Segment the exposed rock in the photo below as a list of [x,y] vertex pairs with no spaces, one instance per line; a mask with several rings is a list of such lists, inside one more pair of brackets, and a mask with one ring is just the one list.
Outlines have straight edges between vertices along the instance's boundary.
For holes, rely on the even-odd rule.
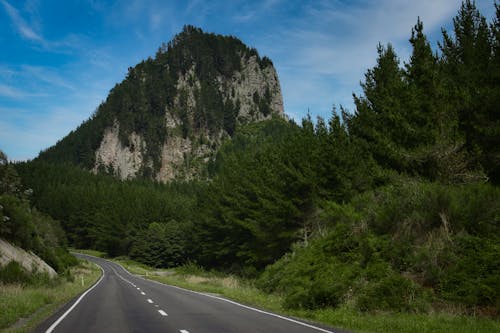
[[[249,59],[241,58],[242,71],[234,73],[231,81],[227,81],[220,87],[224,87],[223,93],[227,98],[231,98],[233,102],[239,101],[241,106],[238,115],[239,119],[244,121],[261,120],[270,117],[271,113],[280,115],[284,115],[283,102],[280,86],[275,68],[271,64],[261,69],[256,56],[251,56]],[[266,95],[266,90],[269,90],[270,96],[270,115],[264,115],[259,113],[253,99],[256,92],[261,99]],[[219,80],[223,81],[222,76]]]
[[134,178],[139,170],[142,166],[143,162],[142,152],[145,148],[145,144],[141,136],[134,132],[129,137],[129,146],[124,146],[119,138],[119,124],[116,120],[113,126],[105,130],[103,139],[100,146],[96,152],[96,164],[93,172],[97,172],[100,166],[111,167],[114,174],[122,179]]
[[224,141],[232,136],[241,125],[270,118],[274,116],[284,116],[282,95],[276,71],[269,58],[261,58],[256,50],[248,47],[235,37],[204,33],[201,29],[191,26],[185,26],[182,32],[173,38],[171,42],[161,47],[154,58],[149,58],[130,68],[125,79],[116,85],[92,117],[54,146],[41,153],[39,158],[60,161],[66,159],[93,171],[110,173],[122,179],[145,177],[162,181],[178,178],[188,179],[208,176],[207,162],[214,158],[217,150]]
[[0,239],[0,266],[4,266],[13,261],[17,262],[25,269],[30,272],[37,273],[47,273],[51,277],[58,276],[55,270],[39,257],[31,252],[28,252],[23,249],[13,245],[9,243],[2,239]]

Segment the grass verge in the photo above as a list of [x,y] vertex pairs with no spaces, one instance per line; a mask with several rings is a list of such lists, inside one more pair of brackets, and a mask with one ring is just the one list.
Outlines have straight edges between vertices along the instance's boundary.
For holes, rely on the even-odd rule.
[[423,314],[395,313],[362,313],[348,306],[334,309],[330,308],[311,310],[290,310],[283,307],[283,298],[279,295],[265,293],[255,287],[251,281],[240,279],[234,276],[213,272],[208,272],[194,265],[189,265],[173,269],[155,269],[126,258],[117,258],[113,260],[119,263],[132,273],[142,275],[146,278],[192,290],[219,295],[238,302],[281,314],[324,324],[357,332],[371,332],[375,333],[396,332],[406,333],[443,332],[469,333],[474,332],[500,332],[500,321],[482,317],[468,316],[447,312]]
[[70,253],[71,252],[75,252],[90,255],[96,257],[102,258],[106,258],[108,257],[106,253],[95,250],[87,249],[79,249],[69,248]]
[[0,284],[0,331],[12,333],[30,332],[44,320],[56,312],[58,308],[94,284],[101,275],[101,270],[95,265],[86,261],[80,261],[80,264],[70,269],[70,278],[60,277],[46,284],[33,286],[31,285],[24,286],[19,284]]

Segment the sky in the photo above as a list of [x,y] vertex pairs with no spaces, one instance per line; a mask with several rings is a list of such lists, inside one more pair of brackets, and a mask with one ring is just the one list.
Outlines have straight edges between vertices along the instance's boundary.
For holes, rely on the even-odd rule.
[[[377,43],[392,43],[403,65],[411,51],[408,40],[418,16],[423,22],[425,31],[435,50],[441,37],[441,27],[451,32],[452,20],[460,6],[461,0],[320,0],[316,1],[278,0],[226,1],[106,0],[0,0],[0,135],[0,147],[13,162],[35,158],[40,151],[51,146],[92,115],[114,85],[124,79],[128,69],[147,57],[154,55],[162,43],[170,41],[187,24],[198,26],[207,32],[236,36],[249,46],[256,48],[261,56],[268,56],[274,63],[280,80],[286,115],[298,121],[309,112],[312,117],[330,118],[333,105],[342,105],[353,112],[352,93],[361,94],[360,82],[367,70],[375,65]],[[494,13],[494,0],[476,0],[477,6],[490,23]]]

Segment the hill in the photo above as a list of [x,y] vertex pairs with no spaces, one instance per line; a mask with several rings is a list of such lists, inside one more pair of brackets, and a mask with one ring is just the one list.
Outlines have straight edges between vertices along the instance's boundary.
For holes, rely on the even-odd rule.
[[183,178],[206,177],[206,164],[213,156],[218,146],[227,138],[232,136],[236,128],[240,125],[269,118],[273,115],[283,116],[283,104],[277,73],[268,57],[261,58],[255,49],[247,47],[238,38],[207,33],[192,26],[185,26],[182,32],[167,44],[161,45],[154,59],[150,58],[129,69],[126,78],[111,90],[105,102],[100,105],[92,117],[53,146],[41,153],[37,159],[53,162],[70,162],[90,170],[112,174],[122,179],[142,177],[165,181],[178,177]]

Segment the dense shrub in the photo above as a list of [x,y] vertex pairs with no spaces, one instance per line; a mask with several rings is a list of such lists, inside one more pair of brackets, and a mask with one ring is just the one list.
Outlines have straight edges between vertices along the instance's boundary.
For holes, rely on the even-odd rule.
[[372,283],[367,284],[358,297],[356,301],[357,308],[363,311],[388,310],[410,312],[419,312],[424,310],[429,306],[427,293],[425,293],[421,286],[406,278],[396,273],[393,273],[385,277]]
[[58,279],[51,279],[48,274],[44,273],[38,273],[36,272],[32,273],[25,270],[18,262],[14,261],[10,261],[6,266],[0,267],[0,283],[7,284],[36,285],[34,286],[45,285],[54,285],[58,283]]
[[10,261],[6,266],[0,267],[0,281],[7,284],[14,283],[25,283],[29,281],[30,277],[30,273],[26,272],[20,265],[19,263],[14,261]]
[[355,197],[349,204],[325,203],[322,217],[328,229],[327,233],[315,239],[307,246],[296,246],[294,251],[267,268],[258,281],[258,286],[264,290],[284,294],[286,307],[313,308],[351,303],[363,311],[385,310],[411,312],[425,311],[435,298],[471,306],[492,306],[499,309],[500,271],[500,254],[498,222],[500,203],[500,190],[490,185],[480,184],[453,186],[405,180]]

